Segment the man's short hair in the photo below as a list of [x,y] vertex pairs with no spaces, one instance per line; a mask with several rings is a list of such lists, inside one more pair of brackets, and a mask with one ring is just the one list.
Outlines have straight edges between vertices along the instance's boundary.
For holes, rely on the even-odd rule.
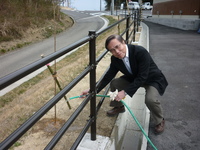
[[108,50],[109,50],[107,47],[111,40],[116,39],[120,42],[123,43],[125,43],[125,40],[121,37],[123,36],[117,35],[110,35],[106,40],[105,44],[105,48]]

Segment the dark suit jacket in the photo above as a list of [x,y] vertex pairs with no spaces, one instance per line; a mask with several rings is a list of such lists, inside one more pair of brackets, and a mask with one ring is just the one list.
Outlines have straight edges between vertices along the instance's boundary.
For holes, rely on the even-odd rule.
[[154,62],[152,58],[146,49],[140,46],[132,45],[128,45],[129,59],[130,64],[132,71],[133,74],[130,74],[126,68],[122,60],[117,58],[113,56],[111,56],[111,61],[109,70],[107,72],[103,78],[102,82],[100,86],[97,91],[97,93],[100,91],[114,78],[118,71],[122,72],[124,75],[120,77],[123,78],[129,81],[130,81],[130,85],[128,86],[124,89],[127,94],[132,97],[135,93],[137,89],[145,85],[149,85],[155,87],[162,96],[168,84],[168,83],[165,77]]

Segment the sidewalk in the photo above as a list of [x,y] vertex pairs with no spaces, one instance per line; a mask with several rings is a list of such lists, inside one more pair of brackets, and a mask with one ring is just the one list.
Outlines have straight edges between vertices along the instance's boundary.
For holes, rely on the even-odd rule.
[[[200,87],[200,34],[197,33],[197,31],[186,31],[173,28],[145,21],[149,28],[150,38],[149,44],[150,49],[149,50],[155,62],[165,75],[169,83],[169,85],[165,93],[161,98],[161,103],[163,107],[166,124],[165,133],[156,136],[153,132],[150,122],[150,129],[149,136],[152,141],[159,150],[200,150],[200,107],[199,103],[200,93],[199,91]],[[152,150],[152,148],[149,144],[147,150]]]

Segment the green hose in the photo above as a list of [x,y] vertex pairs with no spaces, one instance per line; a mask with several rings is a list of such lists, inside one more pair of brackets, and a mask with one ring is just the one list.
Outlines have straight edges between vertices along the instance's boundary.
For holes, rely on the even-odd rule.
[[137,119],[134,115],[130,108],[129,108],[125,102],[121,100],[121,101],[125,106],[128,110],[137,124],[138,126],[141,130],[144,135],[148,141],[154,149],[154,150],[158,150],[157,149],[150,139],[149,138],[146,133]]
[[[150,139],[149,138],[147,134],[145,132],[143,128],[135,116],[131,110],[124,101],[121,100],[120,103],[121,101],[124,105],[126,107],[133,118],[138,126],[141,130],[144,135],[150,144],[154,149],[154,150],[158,150],[157,149]],[[80,98],[86,95],[79,95],[81,96],[70,97],[69,100],[77,98]],[[111,96],[105,95],[95,95],[98,97],[109,97]]]

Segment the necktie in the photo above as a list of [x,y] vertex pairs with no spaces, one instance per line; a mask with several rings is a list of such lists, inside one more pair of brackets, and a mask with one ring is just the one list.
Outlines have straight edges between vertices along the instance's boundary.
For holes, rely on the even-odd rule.
[[130,65],[128,57],[125,57],[123,63],[124,61],[124,63],[126,67],[129,72],[129,73],[133,74],[132,73],[130,66]]

